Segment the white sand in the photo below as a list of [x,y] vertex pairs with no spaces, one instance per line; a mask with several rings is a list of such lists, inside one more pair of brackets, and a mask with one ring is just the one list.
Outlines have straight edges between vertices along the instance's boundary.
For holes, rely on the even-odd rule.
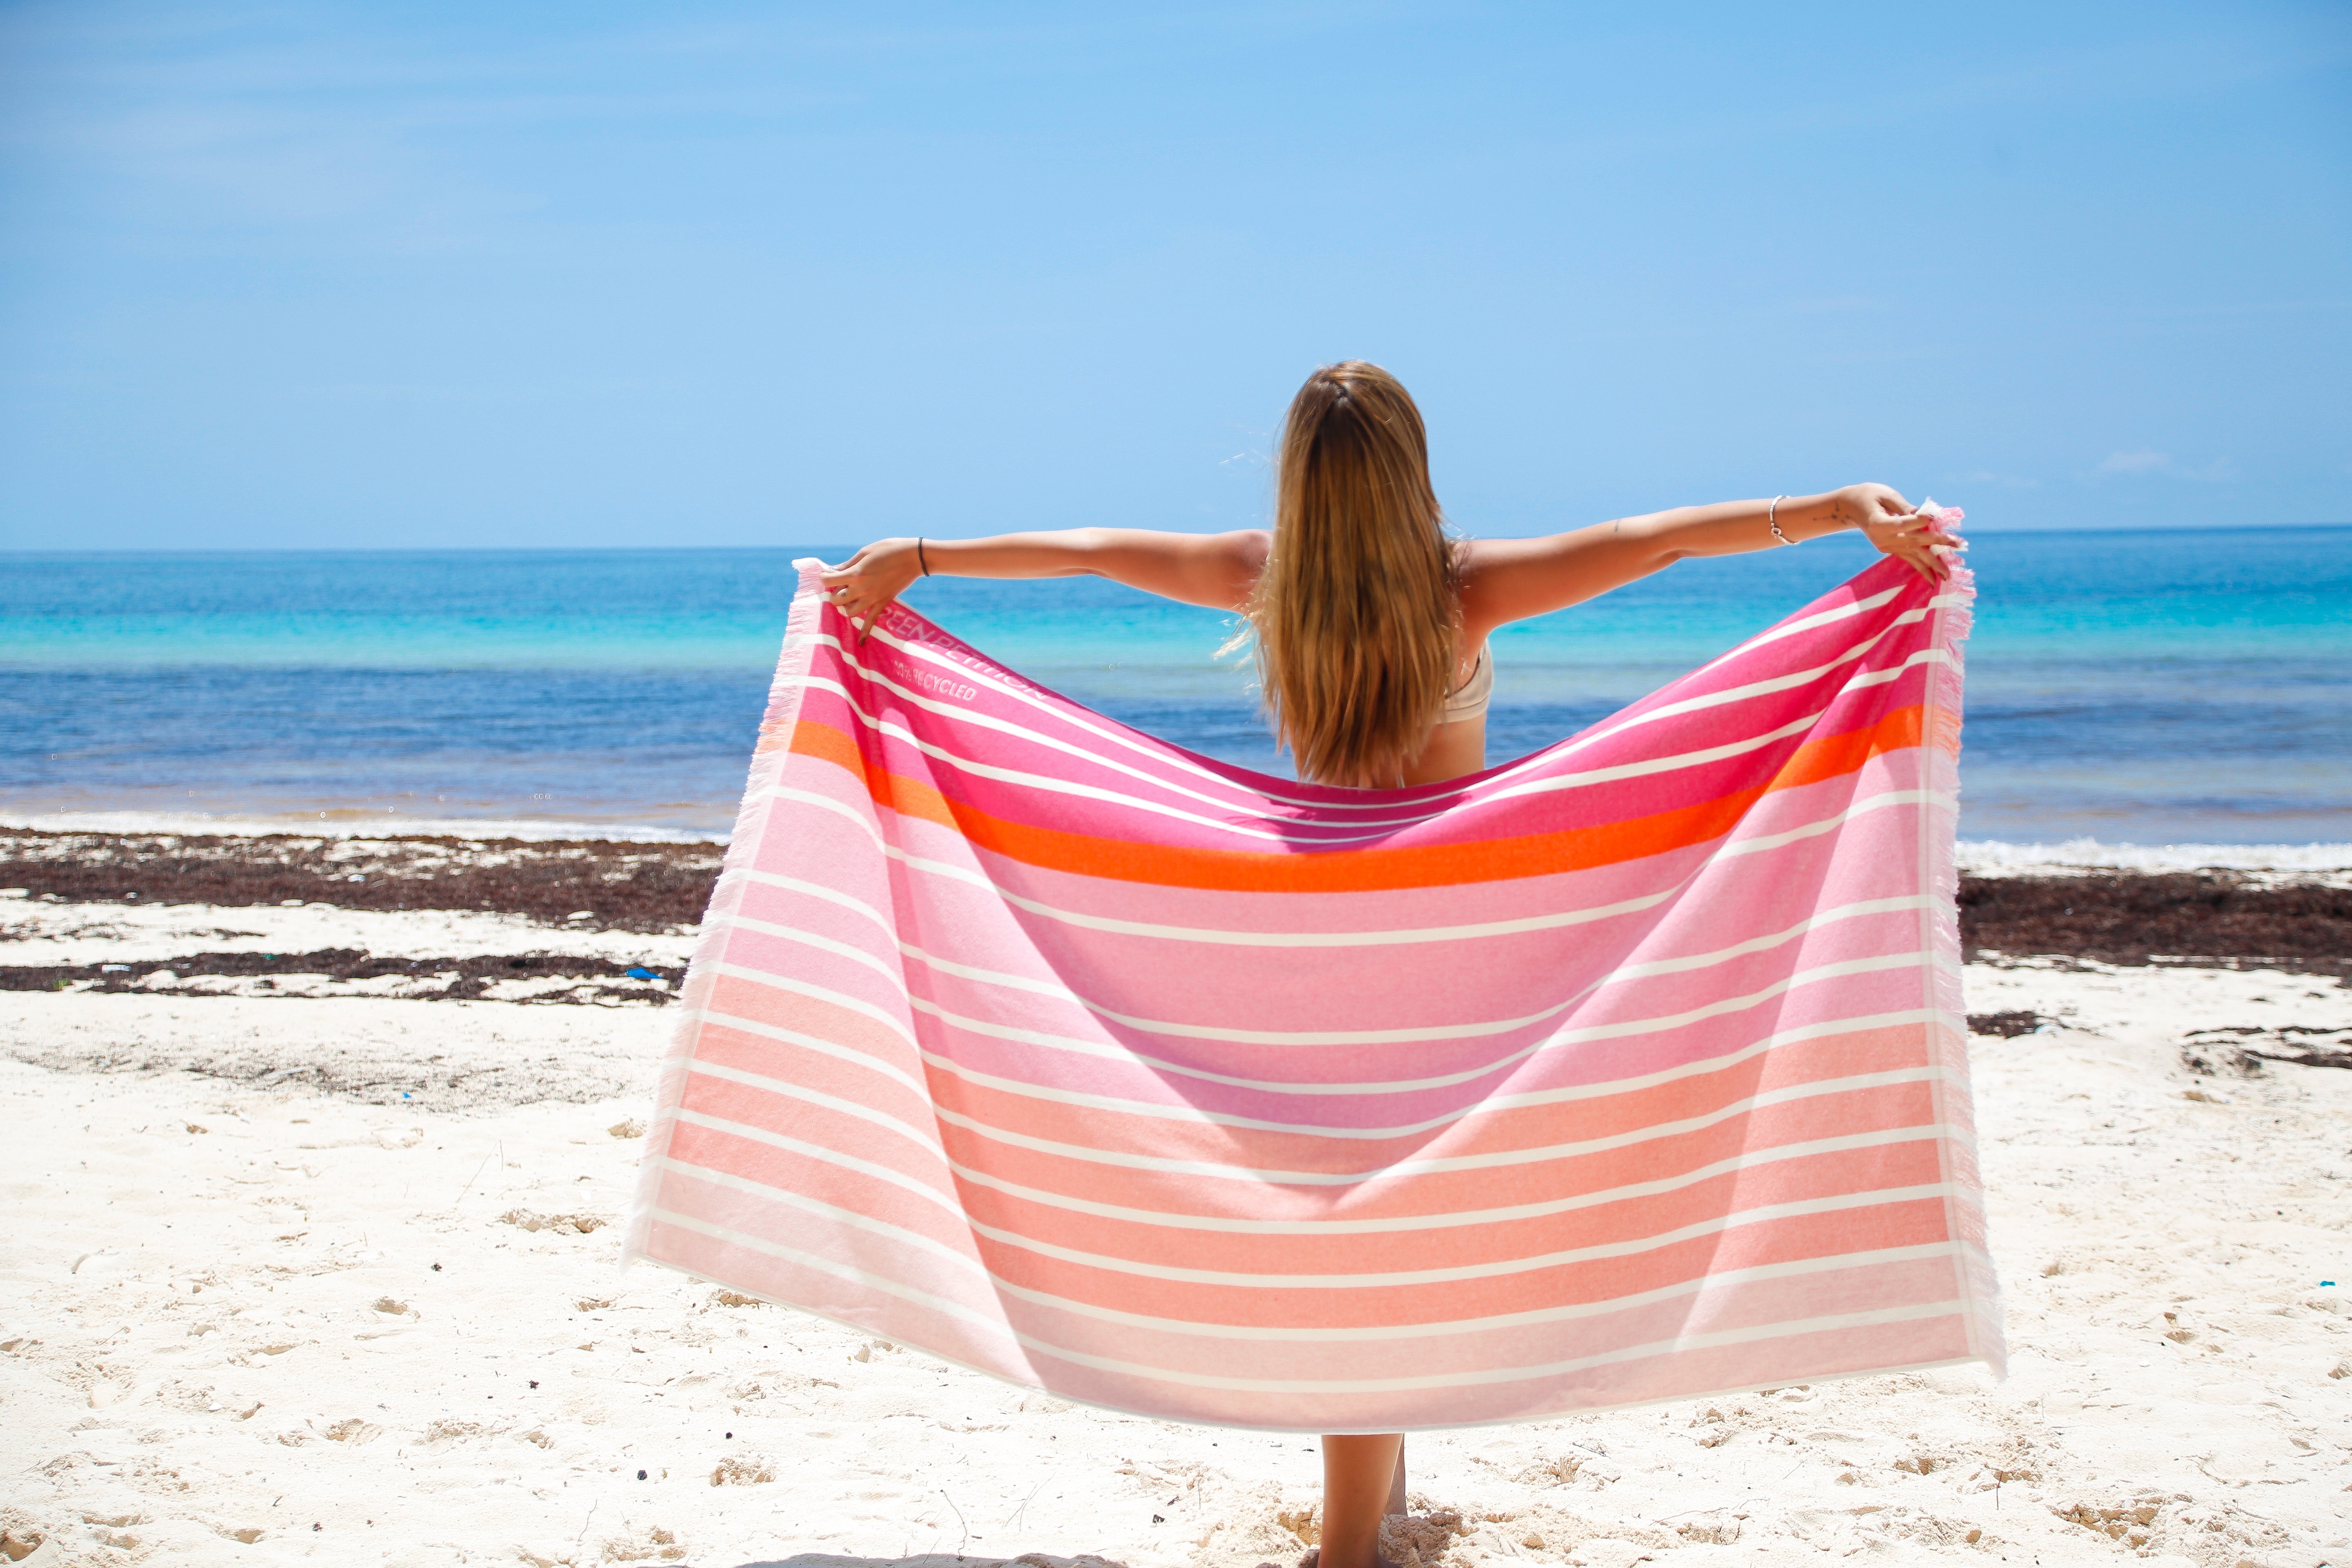
[[227,907],[195,904],[84,904],[30,899],[0,890],[0,962],[16,967],[158,961],[201,952],[301,953],[331,949],[357,949],[378,956],[463,958],[482,954],[555,953],[682,967],[695,945],[693,933],[635,934],[625,931],[556,930],[523,916],[458,910],[386,911],[346,909],[318,902],[288,906]]
[[[1281,1518],[1311,1503],[1318,1470],[1310,1438],[1189,1428],[1075,1408],[657,1270],[615,1271],[616,1233],[639,1142],[607,1130],[638,1116],[668,1019],[663,1010],[445,1001],[0,994],[0,1163],[8,1221],[0,1291],[0,1521],[39,1563],[759,1563],[812,1552],[862,1559],[1096,1552],[1138,1567],[1293,1560],[1301,1542]],[[2352,1072],[2283,1066],[2250,1079],[2194,1079],[2178,1064],[2184,1033],[2221,1026],[2352,1027],[2352,989],[2272,972],[1973,970],[1972,1010],[2030,1009],[2064,1021],[2045,1034],[1978,1042],[1979,1101],[2014,1363],[2005,1384],[1973,1372],[1870,1379],[1562,1422],[1416,1436],[1409,1446],[1416,1505],[1463,1513],[1445,1562],[1751,1564],[1868,1553],[1894,1562],[2352,1564],[2352,1374],[2351,1303],[2352,1223]],[[338,921],[404,921],[362,934],[436,952],[459,938],[574,945],[543,928],[474,931],[481,918],[183,910],[170,918],[296,945],[345,945]],[[78,942],[48,922],[115,922],[122,943],[186,943],[118,910],[52,909],[35,942]]]

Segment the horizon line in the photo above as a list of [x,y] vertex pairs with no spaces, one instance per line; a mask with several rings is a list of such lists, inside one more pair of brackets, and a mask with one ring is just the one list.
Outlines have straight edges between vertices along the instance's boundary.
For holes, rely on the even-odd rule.
[[[266,555],[526,554],[666,553],[751,552],[785,553],[818,550],[817,542],[770,544],[472,544],[350,546],[223,545],[217,546],[101,546],[69,549],[0,546],[0,557],[37,558]],[[1990,526],[1966,531],[1974,538],[1987,535],[2154,534],[2242,534],[2250,532],[2321,531],[2352,528],[2352,521],[2310,522],[2179,525],[2117,524],[2064,528]],[[992,537],[937,534],[923,536],[946,540]],[[1501,539],[1544,535],[1465,535]],[[1820,537],[1829,541],[1843,537],[1843,531]]]

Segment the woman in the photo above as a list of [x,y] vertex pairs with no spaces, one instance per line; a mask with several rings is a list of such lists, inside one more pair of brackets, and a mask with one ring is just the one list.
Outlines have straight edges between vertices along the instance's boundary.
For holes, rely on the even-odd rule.
[[[1316,371],[1296,397],[1286,417],[1278,460],[1275,529],[1206,536],[1139,530],[1085,529],[960,541],[891,538],[867,545],[823,580],[836,604],[862,626],[919,576],[941,574],[1004,579],[1097,574],[1177,600],[1245,615],[1273,727],[1305,780],[1373,788],[1439,783],[1485,769],[1485,716],[1494,672],[1486,640],[1495,627],[1583,602],[1690,556],[1749,552],[1858,527],[1878,549],[1938,582],[1949,574],[1942,553],[1958,546],[1888,486],[1864,483],[1822,494],[1677,509],[1531,540],[1461,540],[1449,535],[1429,477],[1424,424],[1404,387],[1377,365],[1353,361]],[[1325,1436],[1321,1568],[1370,1568],[1402,1457],[1402,1435]]]

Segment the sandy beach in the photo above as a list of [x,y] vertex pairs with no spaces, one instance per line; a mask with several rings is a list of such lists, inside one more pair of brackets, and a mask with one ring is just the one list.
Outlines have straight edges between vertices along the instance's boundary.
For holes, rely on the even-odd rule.
[[[1311,1540],[1318,1467],[1311,1437],[1185,1427],[1074,1406],[667,1272],[614,1263],[644,1114],[709,847],[300,848],[15,834],[0,879],[0,1057],[9,1240],[0,1275],[0,1556],[35,1565],[210,1563],[835,1564],[1095,1555],[1137,1568],[1292,1562]],[[2340,877],[2270,875],[2176,887],[2108,871],[1994,888],[1980,879],[1969,992],[1982,1150],[2014,1363],[2005,1382],[1972,1371],[1861,1379],[1536,1425],[1419,1435],[1408,1445],[1414,1514],[1392,1546],[1411,1563],[1759,1563],[1867,1554],[1889,1562],[2352,1564],[2352,1072]],[[2107,936],[2067,935],[2026,952],[2028,920],[2090,921]],[[2236,932],[2235,952],[2197,952],[2197,931]]]

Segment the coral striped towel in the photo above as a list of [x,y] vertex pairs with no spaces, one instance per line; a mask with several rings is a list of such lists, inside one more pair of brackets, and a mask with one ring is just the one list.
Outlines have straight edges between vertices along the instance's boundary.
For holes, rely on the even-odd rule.
[[2002,1355],[1970,1131],[1951,855],[1966,576],[1938,590],[1889,560],[1687,678],[1552,748],[1462,782],[1385,793],[1306,786],[1204,760],[1039,688],[899,606],[858,647],[806,561],[746,797],[685,988],[625,1251],[1066,1398],[1163,1417],[1286,1430],[1381,1431],[1507,1420]]

